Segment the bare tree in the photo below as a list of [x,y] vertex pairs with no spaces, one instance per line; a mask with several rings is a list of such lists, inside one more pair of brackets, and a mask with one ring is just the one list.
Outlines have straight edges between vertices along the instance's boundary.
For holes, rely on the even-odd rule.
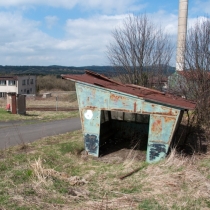
[[185,143],[188,142],[191,146],[192,144],[196,145],[197,151],[200,151],[202,147],[202,142],[209,141],[209,136],[210,128],[209,130],[210,112],[210,48],[210,21],[207,17],[202,19],[198,19],[194,26],[189,29],[187,33],[186,44],[184,54],[184,71],[178,71],[170,77],[169,82],[170,91],[174,93],[178,94],[188,99],[195,101],[196,107],[194,111],[187,114],[187,126],[185,138]]
[[210,111],[209,107],[210,103],[210,46],[210,21],[207,17],[197,21],[194,26],[193,26],[188,30],[184,55],[184,61],[185,71],[179,71],[174,75],[170,78],[169,83],[172,91],[180,94],[188,99],[194,100],[196,103],[196,120],[198,124],[205,123],[209,122],[210,118]]
[[185,68],[189,70],[191,75],[187,79],[187,88],[189,92],[186,97],[196,100],[196,104],[197,118],[199,123],[208,123],[210,119],[210,111],[209,107],[210,99],[210,45],[210,21],[208,18],[204,18],[201,20],[197,20],[195,26],[190,29],[188,33],[186,45],[185,58]]
[[159,84],[161,83],[163,72],[167,70],[172,54],[173,49],[168,35],[164,33],[161,27],[155,27],[153,23],[149,19],[145,13],[144,15],[140,16],[130,16],[123,21],[123,26],[115,29],[113,33],[114,42],[108,46],[108,57],[115,70],[116,74],[123,83],[132,83],[141,85],[146,86],[150,86],[151,81],[155,78],[155,82]]

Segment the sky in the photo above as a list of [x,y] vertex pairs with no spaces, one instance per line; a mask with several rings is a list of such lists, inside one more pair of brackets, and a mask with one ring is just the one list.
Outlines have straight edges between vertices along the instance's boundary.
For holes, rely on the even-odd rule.
[[[110,65],[106,55],[108,45],[113,42],[112,31],[122,25],[122,21],[129,15],[140,15],[146,13],[155,24],[160,25],[171,37],[175,44],[176,41],[178,18],[178,8],[179,0],[105,0],[12,0],[0,0],[0,65],[16,65],[21,66],[28,65],[47,66],[52,65],[73,66]],[[188,26],[192,25],[197,19],[210,13],[210,0],[189,0],[188,21]],[[175,60],[172,59],[171,65],[175,67]]]

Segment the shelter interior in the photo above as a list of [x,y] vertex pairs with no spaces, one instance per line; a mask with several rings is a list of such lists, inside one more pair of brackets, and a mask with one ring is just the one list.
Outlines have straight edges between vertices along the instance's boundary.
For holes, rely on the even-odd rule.
[[147,150],[148,137],[149,127],[149,123],[150,115],[131,113],[119,111],[113,111],[101,110],[100,129],[100,145],[99,155],[102,156],[115,151],[119,150],[123,148],[132,149]]

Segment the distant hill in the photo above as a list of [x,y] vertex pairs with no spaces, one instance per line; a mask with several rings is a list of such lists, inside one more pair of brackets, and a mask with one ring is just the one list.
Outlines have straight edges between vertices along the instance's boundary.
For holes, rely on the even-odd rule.
[[[50,74],[53,75],[57,75],[58,77],[62,74],[83,74],[85,70],[90,70],[100,74],[109,75],[114,71],[112,70],[114,70],[112,66],[86,66],[78,67],[70,66],[70,67],[54,65],[48,66],[1,66],[0,64],[0,75],[6,75],[10,74],[21,75],[25,74],[26,75],[30,74],[31,75],[46,75]],[[169,75],[175,72],[175,68],[170,66],[169,65],[167,72],[164,73]]]

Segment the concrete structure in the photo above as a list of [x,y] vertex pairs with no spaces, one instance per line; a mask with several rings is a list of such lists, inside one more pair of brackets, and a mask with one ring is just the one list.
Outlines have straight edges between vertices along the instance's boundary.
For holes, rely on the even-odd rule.
[[101,155],[101,148],[106,146],[111,141],[113,146],[118,140],[122,146],[125,141],[130,141],[135,138],[140,142],[142,138],[146,138],[147,142],[147,162],[153,162],[158,161],[166,156],[169,150],[173,137],[182,118],[183,113],[185,110],[194,109],[195,104],[184,99],[152,89],[130,84],[127,85],[116,82],[102,75],[97,74],[86,70],[86,74],[82,75],[62,75],[63,79],[71,80],[76,82],[76,89],[84,138],[85,148],[88,153],[97,157]]
[[36,76],[33,76],[30,75],[26,76],[0,76],[0,97],[6,97],[6,94],[9,93],[13,93],[25,95],[30,94],[36,94]]
[[184,69],[184,55],[186,44],[187,25],[188,5],[188,0],[180,0],[179,3],[179,13],[178,26],[178,30],[177,47],[176,64],[176,70],[179,71],[183,71]]
[[7,106],[7,111],[9,111],[13,114],[20,114],[25,115],[26,113],[26,101],[25,97],[26,97],[25,95],[21,95],[14,93],[8,93],[7,96],[7,102],[8,108]]
[[43,98],[50,98],[51,97],[51,93],[43,93],[42,99]]

